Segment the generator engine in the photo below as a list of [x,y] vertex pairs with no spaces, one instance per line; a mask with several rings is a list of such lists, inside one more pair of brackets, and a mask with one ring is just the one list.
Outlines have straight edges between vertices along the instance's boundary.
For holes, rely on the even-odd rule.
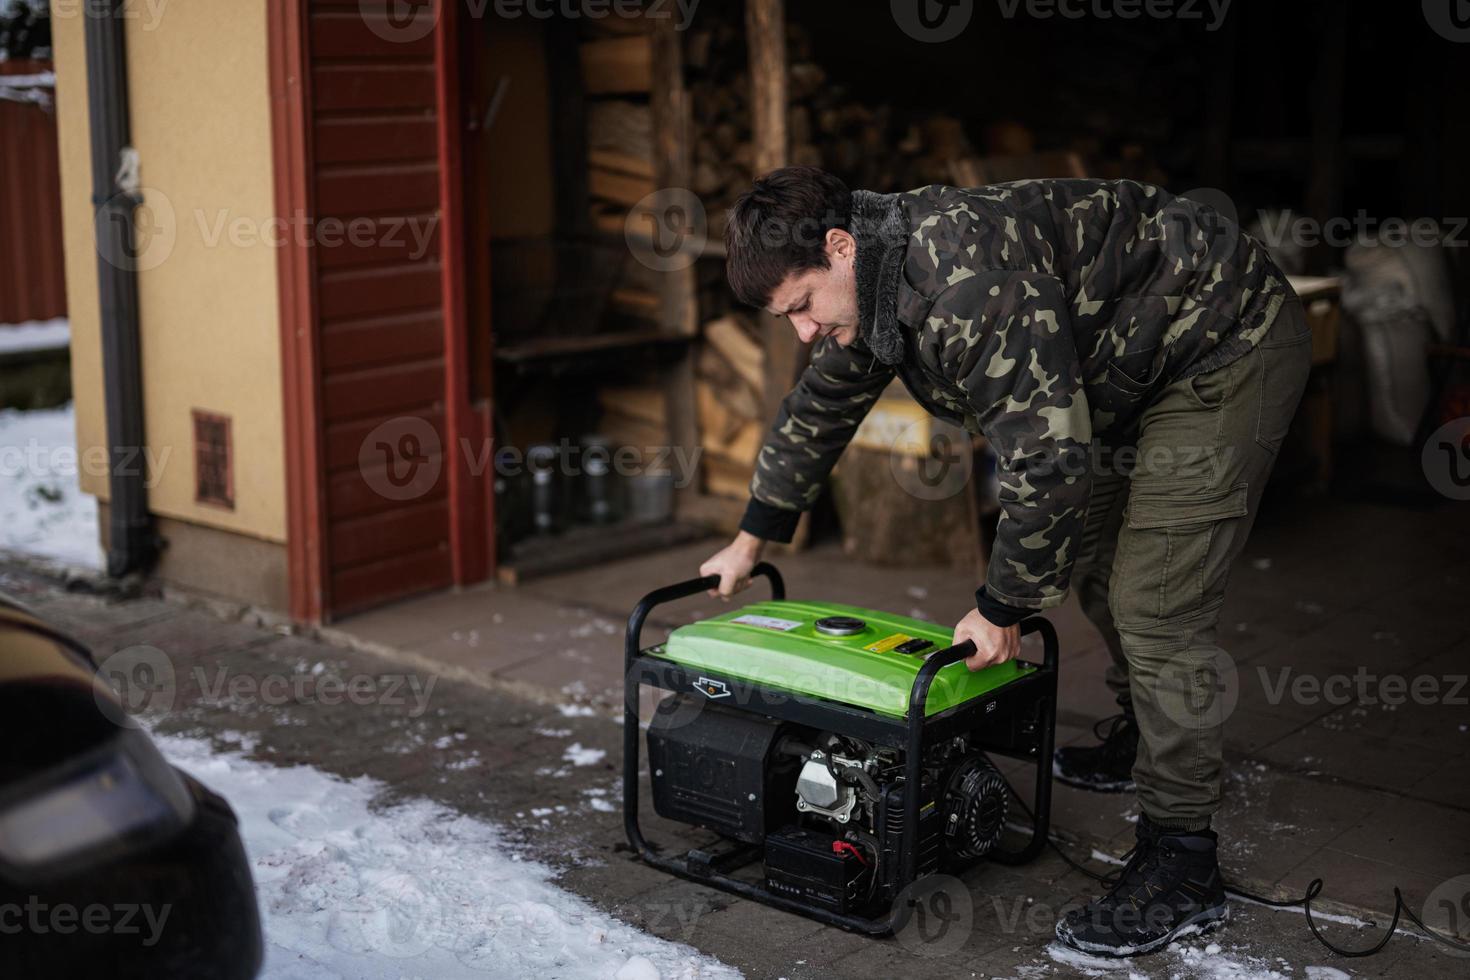
[[[900,890],[903,842],[913,839],[916,875],[925,875],[985,856],[1000,839],[1007,815],[1007,787],[1000,773],[963,735],[929,748],[923,760],[921,786],[907,787],[903,751],[874,746],[855,737],[820,731],[711,703],[699,695],[679,693],[662,701],[648,729],[648,749],[655,807],[661,816],[704,826],[727,837],[764,848],[765,887],[776,893],[840,913],[859,912],[877,904],[891,903]],[[904,827],[907,793],[919,793],[918,827]]]

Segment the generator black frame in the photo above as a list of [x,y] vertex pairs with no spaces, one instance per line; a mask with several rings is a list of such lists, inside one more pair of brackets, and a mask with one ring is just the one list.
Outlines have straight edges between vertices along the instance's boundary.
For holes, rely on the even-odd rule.
[[[931,654],[915,677],[905,718],[893,718],[851,706],[699,671],[698,678],[723,682],[734,697],[732,707],[905,750],[905,786],[920,786],[924,745],[991,728],[990,737],[976,740],[984,752],[1035,762],[1036,772],[1031,840],[1019,850],[994,849],[984,857],[1006,864],[1021,864],[1036,858],[1046,843],[1049,830],[1056,704],[1058,644],[1055,628],[1046,618],[1033,617],[1021,622],[1021,634],[1040,633],[1043,639],[1043,663],[1023,662],[1028,676],[932,716],[925,716],[926,697],[937,672],[975,652],[970,641]],[[674,875],[855,932],[878,936],[890,934],[905,921],[914,900],[895,901],[885,915],[870,917],[839,913],[771,892],[761,884],[739,879],[727,873],[756,860],[763,850],[757,845],[741,844],[716,853],[694,849],[679,857],[664,856],[643,836],[639,823],[639,689],[643,683],[672,692],[695,691],[696,676],[679,664],[650,654],[641,647],[641,630],[650,612],[657,606],[718,587],[719,576],[704,576],[657,589],[644,596],[630,615],[625,636],[625,695],[623,759],[623,812],[628,841],[641,860]],[[905,830],[901,846],[900,899],[915,881],[919,792],[905,792]],[[775,567],[763,561],[752,570],[752,577],[767,577],[774,600],[785,599],[784,581]],[[996,721],[1009,722],[1007,738],[996,735]]]

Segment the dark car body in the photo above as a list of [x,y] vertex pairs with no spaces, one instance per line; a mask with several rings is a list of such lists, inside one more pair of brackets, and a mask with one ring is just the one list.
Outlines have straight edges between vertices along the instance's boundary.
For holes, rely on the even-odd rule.
[[264,948],[253,884],[234,813],[226,801],[166,762],[146,733],[130,720],[85,647],[0,595],[0,975],[31,978],[72,977],[249,978],[259,971]]

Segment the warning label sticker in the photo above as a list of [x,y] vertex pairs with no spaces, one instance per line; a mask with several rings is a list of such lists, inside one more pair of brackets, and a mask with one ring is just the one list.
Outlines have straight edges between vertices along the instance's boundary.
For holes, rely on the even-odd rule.
[[864,647],[868,651],[878,653],[888,652],[894,648],[915,638],[909,634],[895,633]]
[[731,620],[731,622],[755,626],[780,631],[789,631],[800,626],[802,622],[773,617],[751,614],[745,614]]

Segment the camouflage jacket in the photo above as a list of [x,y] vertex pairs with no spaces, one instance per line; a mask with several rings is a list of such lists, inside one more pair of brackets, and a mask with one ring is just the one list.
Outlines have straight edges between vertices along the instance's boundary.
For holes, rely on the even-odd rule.
[[830,339],[818,342],[809,365],[785,401],[758,457],[744,528],[762,537],[788,541],[800,512],[813,504],[840,453],[895,373],[928,412],[985,435],[997,458],[1001,515],[983,594],[1012,609],[1033,610],[1058,605],[1064,598],[1090,495],[1090,445],[1123,445],[1133,438],[1141,412],[1166,383],[1227,365],[1253,348],[1269,327],[1290,288],[1263,248],[1216,211],[1153,186],[1125,180],[1024,180],[970,190],[936,185],[892,195],[853,192],[860,339],[844,350]]

